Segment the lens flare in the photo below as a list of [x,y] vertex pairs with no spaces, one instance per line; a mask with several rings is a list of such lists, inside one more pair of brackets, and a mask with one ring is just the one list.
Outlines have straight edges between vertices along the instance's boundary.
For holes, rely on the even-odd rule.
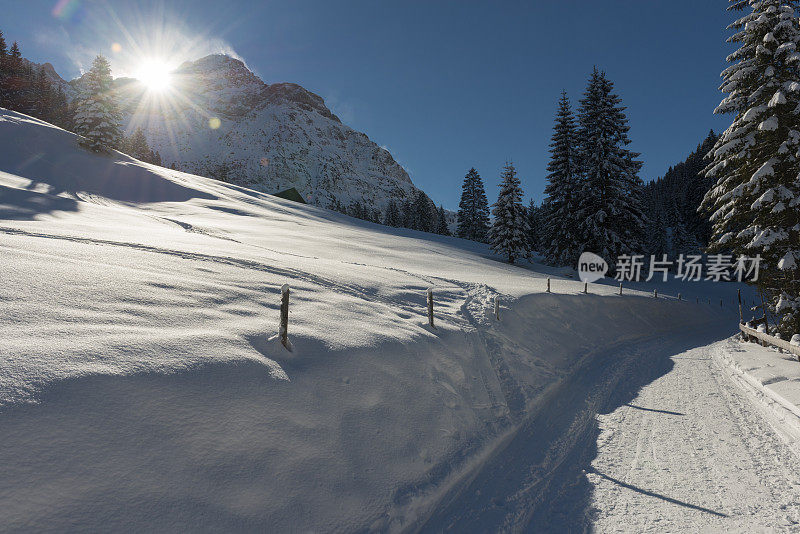
[[149,59],[142,62],[136,72],[135,77],[151,91],[159,92],[169,88],[171,81],[171,70],[165,61],[157,59]]

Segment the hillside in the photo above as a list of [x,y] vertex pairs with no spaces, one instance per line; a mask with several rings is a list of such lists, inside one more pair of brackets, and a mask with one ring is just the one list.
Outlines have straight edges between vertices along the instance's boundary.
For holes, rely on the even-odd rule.
[[[733,311],[629,291],[620,298],[614,285],[593,284],[587,296],[579,283],[553,276],[553,294],[544,294],[546,271],[513,267],[494,260],[482,244],[361,222],[319,207],[296,204],[235,185],[142,163],[121,154],[95,155],[79,149],[74,135],[32,118],[0,109],[0,245],[3,261],[0,322],[0,464],[0,505],[5,529],[41,531],[94,530],[220,530],[333,531],[398,530],[426,523],[435,504],[444,502],[533,417],[545,410],[569,427],[574,410],[582,431],[541,449],[547,459],[538,475],[548,478],[593,426],[581,394],[599,383],[617,384],[633,354],[625,347],[690,331],[693,342],[716,340],[732,333]],[[287,352],[276,339],[281,285],[292,287],[289,333],[295,351]],[[437,328],[427,327],[425,292],[433,287]],[[729,287],[694,285],[704,295],[730,293]],[[336,123],[310,104],[303,117]],[[491,311],[495,296],[501,299],[499,322]],[[291,87],[265,94],[280,101]],[[562,392],[571,392],[575,400],[561,405]]]

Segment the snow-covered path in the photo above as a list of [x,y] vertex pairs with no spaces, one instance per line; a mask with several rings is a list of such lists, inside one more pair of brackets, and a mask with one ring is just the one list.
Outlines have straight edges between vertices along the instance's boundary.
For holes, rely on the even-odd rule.
[[594,523],[599,531],[673,532],[696,530],[752,531],[762,529],[800,530],[800,470],[796,458],[757,411],[752,401],[725,375],[729,372],[713,355],[723,347],[721,343],[690,350],[672,357],[674,367],[670,372],[643,388],[633,401],[600,418],[601,433],[598,440],[598,453],[587,476],[594,486]]
[[712,356],[725,342],[713,343],[726,328],[722,323],[719,329],[705,328],[679,336],[659,336],[646,341],[622,344],[605,353],[590,354],[582,369],[552,392],[537,411],[502,448],[463,485],[453,489],[422,527],[421,531],[461,531],[470,527],[486,531],[550,531],[649,532],[789,530],[800,528],[800,472],[796,458],[757,411],[751,400],[725,375],[729,371]]

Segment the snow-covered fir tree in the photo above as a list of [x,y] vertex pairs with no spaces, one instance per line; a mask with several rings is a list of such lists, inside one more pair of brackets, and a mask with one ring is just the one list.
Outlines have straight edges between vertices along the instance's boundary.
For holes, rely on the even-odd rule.
[[151,151],[142,127],[137,127],[132,135],[124,140],[123,148],[126,153],[131,156],[142,161],[148,161],[150,157]]
[[490,216],[489,206],[484,187],[481,177],[475,169],[471,168],[466,175],[462,187],[462,193],[459,205],[458,218],[457,236],[466,239],[482,242],[486,242],[490,225]]
[[85,86],[75,104],[76,108],[74,119],[75,132],[82,136],[81,144],[93,151],[97,152],[117,147],[121,140],[121,116],[113,89],[110,65],[107,59],[99,55],[95,59],[89,72],[84,76]]
[[5,104],[8,108],[26,113],[30,112],[27,105],[26,98],[26,84],[24,78],[24,67],[20,49],[18,43],[14,40],[8,54],[4,57],[3,68],[4,72],[3,81],[3,88]]
[[389,203],[388,203],[384,217],[384,225],[392,227],[397,227],[401,226],[402,222],[401,216],[396,202],[392,199],[390,199]]
[[0,107],[9,107],[7,102],[6,89],[7,67],[7,60],[8,56],[7,51],[7,45],[4,37],[2,31],[0,31]]
[[580,177],[577,165],[576,126],[569,99],[565,91],[561,93],[550,148],[551,157],[547,169],[549,173],[545,190],[547,208],[543,214],[542,234],[541,239],[543,252],[548,262],[558,265],[575,265],[580,254],[581,241],[578,237],[579,222],[577,210],[578,204],[578,190]]
[[577,215],[580,222],[579,238],[582,250],[600,254],[612,267],[619,255],[643,252],[644,231],[646,222],[642,204],[642,182],[638,175],[642,163],[635,159],[640,155],[625,148],[630,144],[628,121],[620,97],[613,93],[613,84],[604,73],[595,68],[591,76],[583,98],[580,102],[578,136],[580,147],[580,165],[583,178],[580,183]]
[[529,234],[529,247],[531,252],[540,250],[545,241],[543,238],[543,219],[545,208],[544,206],[537,206],[534,200],[531,199],[527,208],[527,214]]
[[437,211],[437,226],[435,232],[436,234],[448,236],[451,235],[448,225],[445,209],[440,205]]
[[501,177],[500,191],[492,211],[494,218],[489,237],[492,250],[508,259],[508,263],[514,263],[515,259],[527,257],[529,250],[529,230],[526,209],[522,203],[523,191],[513,163],[508,162],[504,167]]
[[800,178],[800,35],[795,0],[734,0],[728,10],[748,12],[728,27],[736,32],[728,40],[741,46],[727,58],[732,65],[723,71],[721,90],[728,94],[714,112],[735,114],[733,121],[712,149],[713,162],[707,167],[707,175],[716,181],[700,207],[711,216],[713,228],[710,250],[763,257],[758,285],[769,295],[772,310],[781,317],[781,330],[786,334],[800,333]]

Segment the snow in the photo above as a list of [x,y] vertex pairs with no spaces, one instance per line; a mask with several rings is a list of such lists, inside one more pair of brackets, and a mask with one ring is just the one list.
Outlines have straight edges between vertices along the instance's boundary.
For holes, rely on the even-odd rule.
[[786,98],[782,91],[778,90],[773,96],[768,103],[768,107],[772,108],[782,104],[786,104]]
[[777,430],[779,435],[796,454],[800,455],[800,365],[796,356],[788,353],[783,353],[772,347],[764,347],[756,343],[739,341],[738,336],[716,346],[715,357],[730,368],[737,382],[760,409],[766,412],[768,421]]
[[[713,532],[795,531],[800,523],[800,473],[797,468],[796,444],[781,429],[788,428],[800,419],[773,399],[772,393],[792,384],[790,377],[800,377],[800,364],[788,362],[779,370],[773,367],[753,382],[750,377],[760,375],[752,366],[760,365],[761,348],[743,348],[737,341],[729,340],[682,351],[674,349],[663,357],[656,351],[654,367],[639,366],[644,373],[658,369],[656,377],[617,408],[599,417],[600,434],[597,439],[597,454],[586,474],[593,490],[587,512],[596,531],[663,532]],[[785,370],[790,373],[775,383],[769,381]]]
[[[3,529],[28,531],[99,530],[221,530],[325,531],[399,530],[436,522],[451,501],[463,512],[468,500],[446,498],[489,468],[488,458],[506,458],[513,439],[559,439],[560,433],[544,434],[540,423],[551,422],[565,432],[573,422],[560,407],[575,409],[582,429],[593,429],[594,415],[587,407],[604,405],[636,355],[664,355],[685,344],[709,343],[731,335],[737,320],[731,284],[627,284],[621,298],[615,280],[584,286],[555,269],[510,267],[493,257],[486,246],[453,238],[386,228],[213,180],[144,164],[118,153],[102,155],[79,149],[74,135],[18,113],[0,110],[0,252],[3,262],[0,321],[0,463],[5,467],[0,486]],[[520,478],[535,472],[555,481],[561,464],[546,442],[532,442],[539,447],[514,456]],[[288,352],[277,339],[281,289],[291,287],[288,334],[294,351]],[[426,292],[433,287],[436,329],[427,327]],[[532,463],[539,454],[554,461],[538,472]],[[526,514],[544,509],[524,498]],[[493,314],[495,298],[500,300],[500,321]],[[483,493],[494,514],[488,485]],[[684,340],[683,328],[697,333]],[[553,294],[544,293],[550,276]]]
[[778,127],[778,121],[777,117],[773,116],[763,121],[759,124],[758,129],[764,131],[775,131]]
[[794,255],[791,251],[785,254],[778,264],[778,268],[782,270],[790,271],[796,268],[796,263]]

